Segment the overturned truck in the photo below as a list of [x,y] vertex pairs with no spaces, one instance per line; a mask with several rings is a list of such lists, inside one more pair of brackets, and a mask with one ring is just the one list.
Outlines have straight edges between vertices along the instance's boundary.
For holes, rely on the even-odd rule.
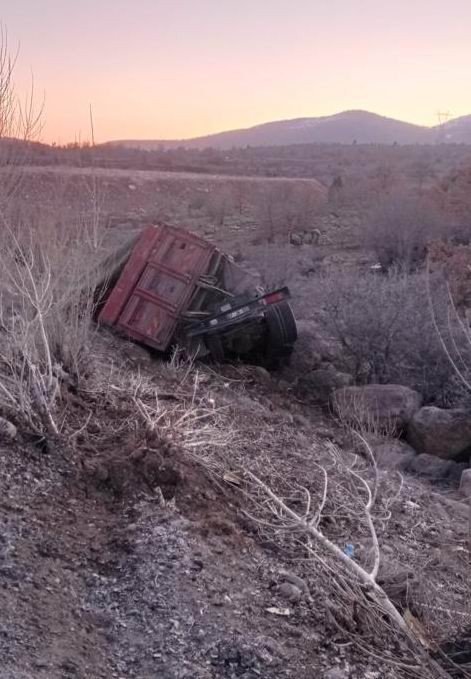
[[172,346],[179,345],[198,358],[209,356],[218,362],[240,358],[274,367],[285,361],[290,355],[297,337],[296,322],[289,303],[290,292],[287,288],[266,292],[258,284],[257,278],[243,269],[211,243],[190,232],[165,225],[147,227],[136,240],[129,255],[107,290],[98,318],[99,322],[112,328],[126,337],[162,352],[168,351]]

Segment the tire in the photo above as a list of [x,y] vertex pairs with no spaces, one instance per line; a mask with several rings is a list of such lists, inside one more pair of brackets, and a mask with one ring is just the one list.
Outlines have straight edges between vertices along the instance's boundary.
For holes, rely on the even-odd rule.
[[269,331],[270,339],[276,343],[281,344],[293,344],[297,339],[297,330],[295,318],[288,302],[283,302],[268,308],[265,316]]
[[285,343],[292,344],[296,341],[298,336],[295,318],[291,307],[287,301],[285,301],[278,304],[275,308],[280,320],[280,322],[283,327]]
[[267,336],[267,344],[265,353],[265,357],[268,365],[272,367],[279,367],[281,362],[286,362],[293,350],[293,345],[297,338],[297,330],[295,318],[288,302],[281,302],[281,303],[268,308],[265,317],[268,331]]

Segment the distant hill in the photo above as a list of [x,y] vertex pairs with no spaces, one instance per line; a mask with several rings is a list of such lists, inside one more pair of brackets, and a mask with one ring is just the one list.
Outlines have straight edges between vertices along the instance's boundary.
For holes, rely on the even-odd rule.
[[233,147],[258,146],[269,146],[312,143],[367,144],[427,144],[442,141],[453,141],[471,143],[471,115],[450,122],[440,128],[420,126],[360,110],[352,110],[329,116],[302,118],[266,123],[245,129],[233,130],[185,140],[126,140],[110,142],[110,144],[150,150],[158,148],[173,148],[177,147],[229,149]]
[[471,144],[471,115],[467,115],[449,121],[443,124],[440,128],[436,128],[439,132],[439,140],[444,143],[458,143]]

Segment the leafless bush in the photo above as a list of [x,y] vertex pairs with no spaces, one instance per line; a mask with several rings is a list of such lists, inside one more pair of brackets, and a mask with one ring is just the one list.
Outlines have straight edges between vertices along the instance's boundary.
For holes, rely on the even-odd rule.
[[391,417],[382,417],[377,410],[373,410],[365,403],[365,399],[359,393],[348,397],[342,397],[334,396],[333,404],[338,421],[345,429],[355,437],[358,433],[367,440],[382,438],[393,438],[398,436],[401,432],[401,428],[395,420]]
[[224,466],[222,462],[229,446],[233,443],[236,436],[236,430],[228,421],[228,414],[223,406],[218,408],[208,395],[200,388],[198,371],[194,371],[193,376],[193,388],[192,397],[188,400],[184,400],[172,405],[160,400],[158,390],[154,389],[153,398],[142,396],[137,392],[133,399],[139,414],[148,429],[170,439],[181,446],[186,453],[193,458],[208,471],[218,476],[222,475]]
[[11,51],[6,28],[0,23],[0,170],[1,174],[0,189],[0,209],[4,209],[6,204],[10,201],[17,191],[21,182],[21,165],[25,160],[30,150],[30,143],[36,139],[41,128],[42,106],[37,106],[33,80],[28,92],[22,98],[16,89],[14,75],[19,51]]
[[224,187],[217,185],[207,194],[206,201],[206,209],[208,216],[215,226],[222,226],[226,217],[233,207],[233,198],[229,187]]
[[318,191],[307,183],[273,181],[266,184],[260,191],[256,199],[256,217],[260,227],[260,237],[262,241],[274,242],[277,238],[281,238],[289,243],[290,234],[299,230],[304,231],[313,226],[313,218],[317,213],[322,202]]
[[[318,469],[319,487],[286,483],[275,490],[266,481],[249,471],[246,475],[250,490],[248,516],[264,530],[287,547],[289,536],[294,536],[291,555],[297,554],[294,561],[306,560],[316,572],[316,580],[327,583],[324,604],[335,624],[354,642],[371,650],[371,644],[365,640],[369,634],[375,646],[382,647],[382,659],[385,667],[390,663],[401,668],[405,676],[445,678],[451,676],[428,654],[433,645],[421,632],[421,625],[408,607],[407,578],[400,582],[389,583],[384,566],[380,540],[386,524],[391,517],[391,508],[401,495],[401,482],[391,496],[381,487],[379,474],[372,451],[364,437],[357,435],[364,448],[365,457],[353,456],[346,458],[331,444]],[[340,525],[347,526],[352,542],[343,547],[339,543],[334,529]],[[387,646],[392,644],[402,652],[392,655]],[[362,545],[363,549],[356,551],[353,543]]]
[[57,416],[61,395],[61,386],[66,382],[77,384],[83,372],[88,369],[88,350],[93,327],[92,319],[96,302],[95,289],[109,274],[116,261],[108,254],[109,243],[102,239],[97,243],[95,233],[89,234],[82,222],[53,225],[46,224],[40,229],[24,224],[11,224],[3,217],[0,245],[0,407],[34,431],[58,435],[59,431]]
[[[351,273],[324,279],[316,285],[322,300],[323,314],[322,321],[329,334],[341,347],[340,361],[344,370],[352,374],[359,383],[399,383],[419,390],[427,401],[447,402],[460,396],[454,372],[442,349],[435,327],[428,300],[428,283],[426,274],[409,275],[393,273],[384,276]],[[447,337],[455,348],[459,339],[458,324],[448,315],[448,304],[443,286],[440,281],[431,280],[436,319],[443,335]]]
[[365,246],[375,251],[379,261],[385,269],[395,268],[404,272],[411,272],[424,263],[429,242],[441,236],[444,232],[444,227],[439,213],[431,206],[422,200],[402,194],[396,193],[385,200],[375,209],[370,214],[365,231]]
[[[99,186],[95,178],[87,188],[86,203],[73,213],[63,203],[54,215],[27,214],[15,191],[22,177],[21,157],[4,157],[0,155],[0,165],[5,159],[5,167],[1,167],[0,216],[0,409],[35,432],[56,435],[60,433],[59,414],[64,382],[77,384],[83,371],[87,369],[89,342],[92,330],[92,318],[96,302],[95,290],[104,280],[121,255],[119,251],[112,257],[114,245],[105,238],[102,221]],[[14,75],[16,56],[10,54],[6,31],[0,28],[0,150],[19,149],[23,152],[35,137],[40,127],[42,111],[35,109],[33,85],[23,105],[15,88]]]

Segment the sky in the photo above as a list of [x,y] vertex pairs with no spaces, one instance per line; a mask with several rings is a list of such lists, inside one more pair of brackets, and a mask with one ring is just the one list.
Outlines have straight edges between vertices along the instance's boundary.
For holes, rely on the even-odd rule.
[[347,109],[363,109],[420,124],[436,125],[438,111],[448,111],[455,117],[471,113],[471,0],[285,0],[0,0],[0,21],[7,28],[12,51],[21,46],[16,73],[17,91],[25,93],[33,73],[37,98],[46,97],[42,140],[61,143],[90,137],[89,110],[92,106],[96,142],[114,139],[158,139],[185,138],[282,119],[332,114]]

